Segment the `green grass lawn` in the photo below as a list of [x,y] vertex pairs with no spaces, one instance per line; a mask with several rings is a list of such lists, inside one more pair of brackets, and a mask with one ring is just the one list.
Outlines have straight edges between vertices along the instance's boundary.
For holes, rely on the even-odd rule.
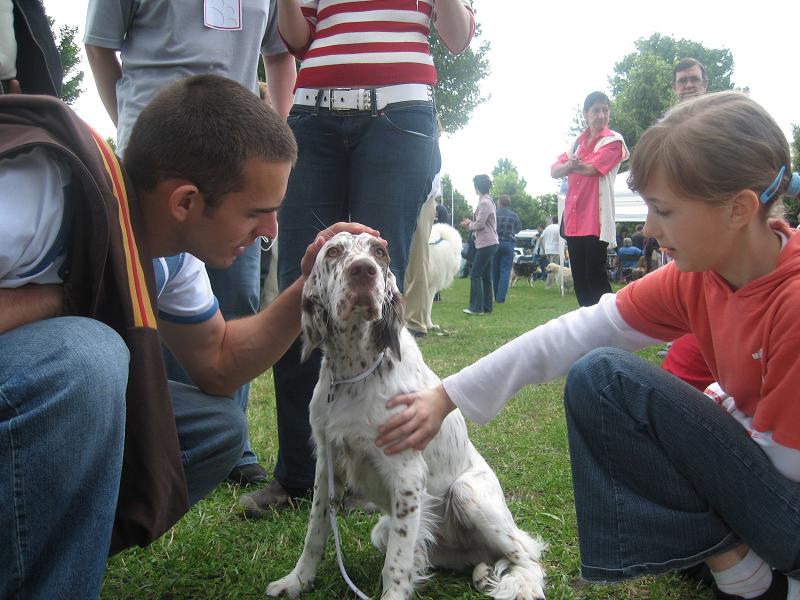
[[[712,594],[674,576],[647,578],[611,586],[589,585],[580,580],[578,547],[562,399],[563,380],[523,390],[487,427],[469,426],[472,441],[496,472],[504,489],[509,507],[520,527],[543,538],[550,546],[542,559],[547,575],[547,599],[670,599],[709,600]],[[224,483],[215,492],[192,509],[172,530],[146,549],[129,550],[110,559],[101,597],[105,599],[248,599],[263,598],[267,584],[291,571],[302,549],[310,503],[302,500],[296,508],[278,511],[263,519],[252,521],[241,518],[237,502],[241,489]],[[469,294],[469,280],[461,279],[442,294],[442,302],[434,305],[433,319],[443,330],[418,342],[430,367],[441,376],[449,375],[525,331],[577,306],[574,294],[562,298],[556,290],[544,290],[542,282],[532,289],[521,281],[491,316],[471,317],[462,313]],[[356,511],[340,519],[346,564],[351,578],[367,594],[378,597],[383,558],[369,542],[370,529],[378,517]],[[277,450],[272,372],[265,373],[253,384],[249,412],[252,442],[262,464],[271,469]],[[418,592],[418,599],[475,599],[484,597],[472,591],[468,575],[437,572]],[[338,572],[331,542],[317,577],[315,590],[304,597],[314,599],[352,599]],[[655,361],[655,348],[642,351],[645,357]]]

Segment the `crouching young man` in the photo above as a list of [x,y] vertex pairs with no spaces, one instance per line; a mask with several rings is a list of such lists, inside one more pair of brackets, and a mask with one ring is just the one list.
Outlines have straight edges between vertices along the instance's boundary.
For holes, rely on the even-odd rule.
[[[243,412],[227,395],[274,364],[299,333],[300,289],[321,244],[338,230],[377,233],[360,225],[336,224],[311,242],[303,258],[303,276],[263,312],[243,320],[224,322],[201,261],[224,269],[261,236],[277,235],[276,215],[297,150],[289,127],[253,94],[233,81],[214,76],[200,76],[181,80],[164,89],[141,114],[133,130],[122,168],[103,141],[58,100],[42,96],[0,96],[0,597],[53,598],[97,598],[108,554],[132,545],[147,545],[174,524],[186,511],[225,478],[241,455],[245,429]],[[160,347],[163,340],[199,387],[167,382]]]

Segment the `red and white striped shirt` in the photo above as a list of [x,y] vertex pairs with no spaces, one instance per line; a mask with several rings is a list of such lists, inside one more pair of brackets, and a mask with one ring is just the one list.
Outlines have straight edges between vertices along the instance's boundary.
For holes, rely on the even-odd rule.
[[[437,79],[428,41],[434,0],[300,0],[302,11],[309,25],[309,45],[293,54],[302,62],[297,81],[297,88],[349,87],[354,88],[385,86],[412,83],[435,85]],[[468,0],[462,0],[470,12],[470,40],[474,32],[474,18]]]

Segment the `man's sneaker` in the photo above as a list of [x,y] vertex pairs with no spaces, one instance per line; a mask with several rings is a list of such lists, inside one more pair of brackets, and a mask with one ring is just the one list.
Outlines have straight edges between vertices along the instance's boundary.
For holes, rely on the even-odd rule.
[[244,516],[251,519],[256,519],[263,516],[272,509],[280,508],[286,506],[294,506],[294,499],[308,494],[309,489],[288,489],[281,485],[277,480],[274,480],[265,487],[258,491],[242,495],[239,499],[239,503],[244,509]]
[[[762,594],[751,600],[786,600],[788,592],[788,583],[786,575],[775,570],[772,570],[772,582],[769,588]],[[714,585],[712,589],[717,600],[744,600],[741,596],[732,595],[722,592]]]
[[418,338],[426,337],[426,332],[424,332],[408,328],[409,333],[413,336],[413,337]]
[[252,463],[234,467],[227,477],[229,482],[243,486],[255,485],[266,481],[268,474],[266,470],[258,463]]
[[462,310],[465,314],[475,316],[480,316],[484,314],[481,312],[472,311],[471,309],[467,308]]

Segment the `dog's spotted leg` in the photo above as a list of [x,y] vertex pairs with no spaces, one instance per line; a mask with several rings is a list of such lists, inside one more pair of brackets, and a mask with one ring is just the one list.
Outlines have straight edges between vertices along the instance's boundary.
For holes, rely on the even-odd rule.
[[[282,579],[270,583],[267,588],[267,596],[281,596],[298,597],[301,593],[311,589],[320,562],[323,557],[330,530],[330,506],[326,455],[327,449],[324,444],[320,444],[317,449],[317,456],[313,499],[303,551],[293,571]],[[341,498],[343,487],[340,478],[336,476],[335,481],[336,498]]]
[[396,457],[399,463],[393,475],[395,479],[391,482],[393,494],[385,562],[382,575],[383,589],[382,600],[407,600],[413,597],[414,584],[418,577],[416,555],[420,531],[423,493],[426,477],[425,465],[419,452],[407,451]]

